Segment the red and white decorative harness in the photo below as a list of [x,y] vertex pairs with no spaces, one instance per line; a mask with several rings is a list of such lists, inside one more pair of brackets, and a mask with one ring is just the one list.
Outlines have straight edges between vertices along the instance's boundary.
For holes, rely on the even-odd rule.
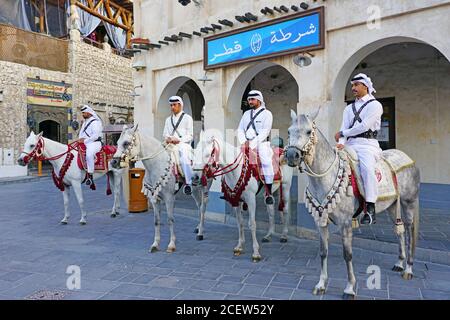
[[[258,171],[258,164],[250,164],[250,148],[247,146],[242,148],[240,153],[232,163],[221,168],[219,164],[220,146],[216,139],[212,139],[213,147],[207,163],[202,170],[202,179],[201,181],[203,186],[207,186],[207,179],[215,178],[222,175],[221,184],[221,190],[224,194],[224,199],[234,207],[238,207],[241,200],[241,196],[247,185],[252,175],[258,180],[260,179]],[[242,165],[241,174],[233,189],[227,184],[223,176],[237,169],[242,161],[244,161]],[[282,185],[280,182],[280,194],[279,211],[284,210],[284,204],[282,196]]]
[[[80,143],[77,140],[67,145],[67,151],[52,157],[47,158],[43,156],[43,152],[45,147],[45,142],[43,137],[40,137],[35,147],[32,151],[28,153],[23,151],[22,153],[26,154],[23,159],[25,166],[34,159],[41,161],[52,161],[57,160],[61,158],[66,154],[66,157],[60,170],[57,176],[53,168],[52,175],[53,181],[56,187],[61,191],[65,191],[65,186],[63,180],[74,158],[74,155],[71,151],[79,152]],[[109,179],[108,176],[107,183],[107,195],[111,194]]]

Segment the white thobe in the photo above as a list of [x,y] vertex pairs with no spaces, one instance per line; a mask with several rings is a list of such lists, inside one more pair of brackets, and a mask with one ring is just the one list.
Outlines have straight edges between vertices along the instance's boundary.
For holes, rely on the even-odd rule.
[[254,149],[256,148],[260,158],[262,169],[265,179],[265,184],[272,184],[274,179],[274,172],[272,162],[273,151],[271,147],[270,142],[266,140],[269,136],[272,128],[273,117],[271,112],[267,109],[263,111],[255,118],[254,123],[256,130],[251,126],[246,130],[251,121],[251,118],[255,116],[263,107],[261,105],[259,108],[246,111],[242,117],[238,129],[238,139],[240,144],[244,144],[248,140],[250,148]]
[[191,116],[185,113],[176,131],[173,130],[179,120],[183,112],[181,112],[176,115],[173,115],[167,118],[165,122],[165,126],[163,132],[163,139],[165,140],[169,137],[176,138],[180,140],[179,144],[175,145],[179,153],[180,160],[180,164],[182,168],[185,178],[187,185],[192,183],[193,170],[192,172],[192,161],[193,153],[191,145],[193,138],[193,120]]
[[86,159],[87,169],[88,173],[93,174],[95,167],[95,154],[101,151],[102,145],[98,138],[101,138],[103,129],[102,122],[98,119],[92,116],[85,120],[80,130],[79,134],[79,138],[85,138],[84,143],[86,146]]
[[[377,161],[380,157],[382,151],[379,145],[378,140],[374,139],[360,138],[348,138],[368,131],[369,129],[373,131],[380,130],[381,122],[381,117],[383,113],[383,106],[377,101],[372,101],[361,111],[360,116],[362,122],[356,121],[352,129],[350,127],[355,117],[352,108],[352,104],[345,107],[341,129],[344,137],[339,139],[339,143],[344,144],[348,147],[350,147],[357,153],[359,160],[359,164],[361,175],[363,180],[366,202],[370,202],[375,203],[378,197],[377,182],[375,171],[375,166]],[[355,104],[356,111],[359,111],[360,107],[369,100],[376,98],[369,94],[360,99],[356,99]]]

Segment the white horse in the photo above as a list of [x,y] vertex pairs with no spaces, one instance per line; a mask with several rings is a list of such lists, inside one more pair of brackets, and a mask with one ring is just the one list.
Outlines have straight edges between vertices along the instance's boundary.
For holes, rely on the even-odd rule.
[[[177,181],[174,172],[176,168],[174,153],[171,149],[171,145],[164,145],[159,141],[153,137],[145,135],[137,130],[137,125],[131,128],[124,127],[118,142],[118,148],[111,163],[116,168],[127,166],[130,160],[141,160],[146,170],[144,181],[144,192],[147,196],[152,204],[154,211],[155,230],[154,241],[149,251],[153,253],[160,250],[160,228],[161,224],[160,213],[161,200],[165,203],[168,216],[168,221],[170,232],[170,241],[166,251],[170,253],[176,250],[174,227],[174,206],[175,202]],[[200,212],[200,221],[197,227],[197,240],[203,240],[204,224],[204,220],[206,208],[208,201],[207,193],[211,184],[211,180],[205,185],[194,185],[192,195]]]
[[[320,244],[321,270],[320,279],[314,289],[313,294],[321,294],[325,293],[328,277],[327,259],[328,255],[328,217],[341,229],[344,259],[346,263],[348,276],[348,282],[343,295],[344,299],[354,299],[356,295],[355,290],[356,279],[353,271],[352,258],[352,219],[359,203],[352,193],[346,191],[351,173],[347,158],[343,158],[330,144],[315,124],[314,120],[318,112],[312,116],[301,114],[297,116],[295,112],[291,111],[292,124],[289,129],[289,144],[286,150],[286,156],[289,166],[300,167],[304,162],[304,172],[308,174],[309,182],[307,198],[315,200],[309,201],[308,208],[314,208],[312,213],[320,234]],[[419,170],[414,164],[397,173],[398,189],[398,198],[376,201],[376,212],[389,211],[396,226],[395,230],[399,240],[399,261],[393,266],[394,271],[403,272],[402,276],[406,280],[412,279],[413,275],[412,271],[415,248],[419,231],[419,197],[420,175]],[[388,160],[399,150],[383,151],[383,157]],[[406,259],[406,269],[403,268]]]
[[[256,203],[256,195],[258,191],[258,181],[254,176],[250,176],[248,181],[243,181],[241,177],[242,170],[247,171],[244,159],[234,158],[240,153],[240,149],[235,147],[228,143],[224,142],[220,134],[215,134],[211,131],[206,131],[201,133],[199,145],[195,152],[194,163],[194,171],[205,173],[205,169],[210,170],[221,171],[222,178],[226,185],[231,186],[242,185],[243,189],[241,199],[244,200],[248,207],[249,217],[249,227],[251,231],[253,243],[253,250],[252,259],[255,263],[261,260],[258,242],[256,236],[256,223],[255,219]],[[281,164],[282,177],[283,219],[283,228],[280,242],[287,242],[288,226],[290,219],[290,210],[289,206],[290,202],[290,190],[293,173],[293,169],[286,164]],[[239,232],[239,238],[237,246],[234,249],[234,254],[237,256],[243,253],[245,240],[244,231],[244,224],[241,210],[243,206],[242,201],[239,206],[232,206],[236,215]],[[262,242],[269,242],[275,230],[274,211],[274,204],[267,205],[269,217],[269,230]],[[212,168],[211,156],[216,156],[216,168]],[[273,193],[280,187],[279,183],[273,185]]]
[[[84,208],[84,201],[81,186],[86,174],[86,170],[80,170],[77,164],[78,151],[68,145],[53,141],[42,136],[42,132],[37,135],[31,132],[25,143],[18,160],[18,164],[24,166],[34,159],[49,160],[53,167],[54,173],[57,178],[60,190],[63,192],[65,217],[61,220],[61,224],[67,224],[70,216],[69,205],[70,188],[73,187],[81,212],[80,224],[85,226],[87,214]],[[114,204],[111,213],[111,217],[115,217],[119,215],[120,203],[120,185],[122,177],[122,170],[117,170],[110,167],[107,174],[111,182],[111,188],[114,194]],[[94,175],[94,181],[105,174],[96,172]]]

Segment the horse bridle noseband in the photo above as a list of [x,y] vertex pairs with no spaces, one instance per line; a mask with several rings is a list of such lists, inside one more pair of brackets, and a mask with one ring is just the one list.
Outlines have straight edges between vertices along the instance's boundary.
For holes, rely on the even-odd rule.
[[298,165],[300,171],[303,172],[303,170],[301,166],[301,163],[305,161],[305,157],[309,155],[316,142],[317,137],[316,136],[316,132],[317,128],[315,123],[313,120],[312,125],[312,130],[308,140],[302,148],[300,148],[294,145],[289,145],[285,148],[284,152],[285,158],[287,155],[287,151],[291,149],[294,149],[300,153],[300,161]]

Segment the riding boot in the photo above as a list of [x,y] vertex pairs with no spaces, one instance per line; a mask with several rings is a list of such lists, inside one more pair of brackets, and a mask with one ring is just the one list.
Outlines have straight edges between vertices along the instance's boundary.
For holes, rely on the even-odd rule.
[[273,205],[274,203],[274,199],[272,195],[272,184],[266,184],[265,186],[266,191],[265,204],[268,205]]
[[366,202],[366,212],[362,218],[361,220],[361,224],[374,224],[376,223],[375,204],[376,203]]

